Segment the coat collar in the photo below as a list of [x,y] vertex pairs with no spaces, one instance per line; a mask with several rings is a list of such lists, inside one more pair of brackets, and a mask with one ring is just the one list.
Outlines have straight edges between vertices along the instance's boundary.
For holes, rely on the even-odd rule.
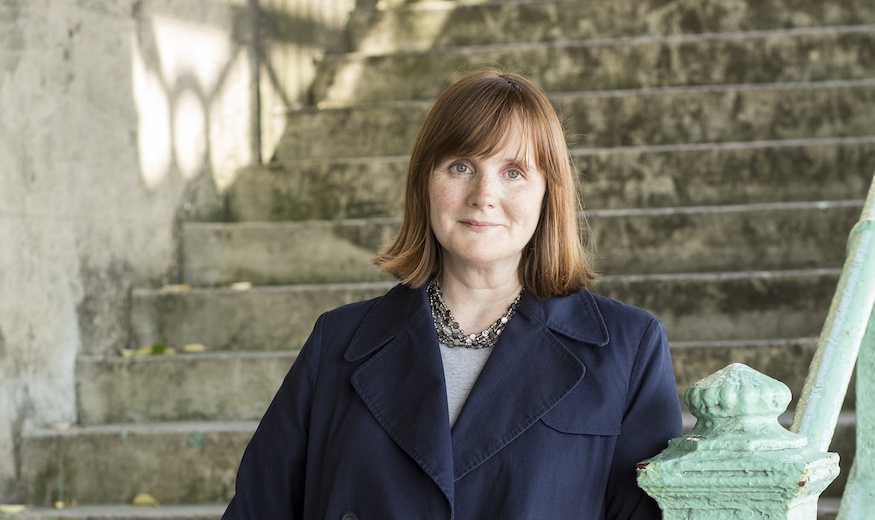
[[582,380],[586,369],[578,358],[563,345],[556,335],[593,346],[602,346],[608,343],[607,330],[594,298],[586,291],[566,297],[540,301],[527,294],[522,299],[519,310],[504,332],[474,386],[450,433],[443,368],[425,288],[413,289],[398,285],[374,303],[344,354],[349,362],[365,360],[352,376],[352,384],[383,429],[434,481],[453,508],[454,482],[481,464],[526,430],[565,396]]
[[[384,345],[402,331],[413,320],[413,316],[425,313],[430,320],[430,313],[426,291],[426,284],[415,290],[399,284],[375,302],[359,327],[345,354],[346,361],[357,361],[369,355]],[[607,328],[593,296],[588,290],[568,296],[539,300],[526,293],[521,302],[520,308],[531,315],[532,319],[538,321],[552,331],[575,341],[593,346],[605,346],[609,340]]]

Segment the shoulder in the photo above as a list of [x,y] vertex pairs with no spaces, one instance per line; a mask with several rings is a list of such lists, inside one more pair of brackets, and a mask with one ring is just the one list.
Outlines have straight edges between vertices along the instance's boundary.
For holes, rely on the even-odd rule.
[[590,293],[603,318],[610,342],[614,349],[624,350],[630,355],[636,356],[641,354],[641,349],[647,350],[667,348],[667,339],[665,329],[660,319],[647,310],[610,298]]
[[542,300],[527,298],[522,305],[532,316],[541,321],[554,332],[571,339],[594,346],[603,346],[628,338],[629,334],[641,334],[655,323],[661,328],[659,321],[649,311],[585,290],[564,296],[553,297]]
[[411,288],[401,284],[396,284],[383,294],[373,298],[344,305],[323,313],[317,321],[314,333],[321,336],[323,340],[330,336],[330,342],[344,348],[364,341],[368,344],[378,343],[394,335],[407,323],[409,315],[425,303],[424,289]]
[[319,319],[332,320],[345,320],[359,318],[363,318],[369,314],[375,307],[379,307],[403,305],[412,298],[416,298],[421,291],[399,283],[394,285],[381,283],[377,284],[373,284],[374,292],[385,291],[375,297],[342,305],[326,312],[321,315]]
[[653,314],[646,310],[608,297],[602,296],[588,291],[584,291],[591,297],[598,308],[606,323],[611,324],[625,326],[636,325],[646,327],[654,321],[660,321]]

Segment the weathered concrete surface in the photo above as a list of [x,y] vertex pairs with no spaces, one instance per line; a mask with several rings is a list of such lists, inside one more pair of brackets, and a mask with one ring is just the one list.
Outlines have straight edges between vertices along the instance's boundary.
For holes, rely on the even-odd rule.
[[122,423],[194,420],[227,421],[256,420],[260,419],[296,356],[297,350],[283,352],[229,353],[225,352],[152,356],[130,358],[112,357],[80,357],[78,362],[77,395],[79,400],[81,424]]
[[234,492],[234,479],[241,455],[257,424],[250,422],[196,422],[192,423],[165,423],[91,426],[61,431],[41,430],[25,435],[22,447],[22,477],[27,486],[29,502],[36,505],[48,505],[57,500],[75,500],[80,503],[127,504],[139,493],[149,493],[163,504],[216,504],[229,501]]
[[680,2],[617,0],[605,3],[597,0],[548,2],[514,0],[513,2],[463,3],[440,1],[416,1],[385,10],[357,10],[350,31],[354,48],[364,53],[381,53],[489,44],[607,38],[761,30],[779,27],[788,28],[869,23],[875,20],[875,7],[866,0],[832,0],[828,2],[804,2],[789,0],[725,0],[702,2]]
[[[790,269],[843,266],[845,241],[862,208],[862,201],[820,202],[696,207],[665,209],[595,210],[588,213],[588,230],[582,222],[583,236],[597,247],[596,267],[606,274],[622,274]],[[259,285],[330,282],[337,283],[389,280],[370,263],[380,246],[397,233],[400,218],[377,218],[334,221],[212,223],[187,223],[183,225],[183,271],[185,280],[196,287],[219,286],[244,281]]]
[[[556,94],[549,96],[565,120],[569,139],[573,147],[655,146],[660,145],[710,143],[725,141],[756,141],[832,137],[870,136],[875,125],[875,115],[858,107],[875,105],[875,78],[857,80],[759,85],[755,86],[675,87],[662,89]],[[304,159],[326,159],[391,156],[408,154],[428,107],[427,102],[410,102],[348,107],[329,110],[300,110],[289,113],[288,125],[274,160],[281,162]]]
[[182,235],[185,246],[183,252],[183,271],[186,282],[196,286],[215,286],[244,281],[257,285],[304,283],[389,281],[391,277],[380,272],[370,263],[379,246],[397,232],[397,219],[378,220],[312,221],[305,223],[242,223],[232,224],[192,223],[183,225]]
[[609,276],[602,277],[595,286],[594,291],[649,310],[664,320],[671,341],[793,338],[815,336],[819,333],[838,280],[839,269],[814,269],[795,271],[706,273],[701,274]]
[[859,138],[826,138],[738,143],[629,148],[583,151],[575,158],[582,172],[586,206],[596,209],[610,208],[688,206],[826,200],[862,200],[875,173],[875,135]]
[[320,72],[314,85],[315,100],[323,106],[398,100],[430,100],[468,70],[495,65],[523,73],[546,91],[603,90],[649,88],[686,85],[753,84],[867,78],[875,66],[875,25],[736,33],[720,33],[680,37],[668,36],[645,38],[631,42],[627,39],[566,41],[546,44],[516,44],[500,46],[464,47],[420,53],[399,53],[382,56],[339,55],[320,61]]
[[[216,187],[247,161],[247,69],[245,53],[228,37],[237,17],[233,3],[210,0],[192,0],[182,5],[158,0],[5,0],[0,7],[0,183],[0,478],[0,503],[13,502],[22,480],[16,459],[21,430],[53,423],[76,422],[75,361],[78,352],[105,352],[128,342],[129,291],[133,285],[158,284],[176,276],[175,224],[180,217],[194,216],[196,206],[212,212]],[[212,50],[193,57],[192,50]]]
[[52,508],[36,508],[24,513],[15,516],[15,520],[158,520],[214,520],[221,517],[225,509],[225,505],[198,505],[149,507],[114,505],[108,506],[78,506],[60,510]]
[[[647,309],[664,319],[671,341],[793,338],[813,336],[819,333],[838,279],[838,268],[789,271],[650,275],[606,276],[596,284],[594,291]],[[218,350],[291,350],[299,348],[309,335],[316,319],[321,313],[349,302],[372,298],[384,293],[394,283],[374,283],[303,285],[257,287],[247,290],[193,288],[185,291],[135,290],[132,313],[133,345],[140,346],[162,342],[175,347],[190,343],[202,343]]]
[[290,351],[299,349],[307,339],[319,315],[340,305],[376,297],[385,293],[395,283],[375,282],[376,283],[258,287],[247,290],[194,288],[184,291],[134,289],[131,315],[133,335],[132,344],[138,347],[161,342],[177,347],[190,343],[202,343],[216,350],[271,350]]
[[[875,171],[875,135],[858,138],[822,138],[764,142],[590,149],[576,148],[572,153],[581,172],[582,191],[587,209],[637,208],[726,204],[860,199],[865,192]],[[270,167],[252,168],[240,174],[228,194],[228,213],[234,221],[266,221],[400,216],[407,156],[329,161],[291,161]]]
[[239,174],[237,181],[227,192],[228,215],[231,221],[257,221],[356,218],[395,215],[400,215],[408,157],[360,158],[344,161],[296,161],[292,164],[273,163],[269,166],[249,168]]

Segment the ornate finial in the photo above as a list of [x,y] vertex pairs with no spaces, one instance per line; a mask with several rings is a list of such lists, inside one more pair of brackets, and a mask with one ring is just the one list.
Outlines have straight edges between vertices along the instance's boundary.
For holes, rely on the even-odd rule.
[[790,402],[791,394],[784,384],[741,364],[733,364],[696,383],[686,391],[685,400],[698,422],[687,436],[671,440],[664,451],[638,464],[638,484],[661,505],[664,520],[702,520],[752,518],[775,520],[815,520],[817,516],[817,498],[839,473],[838,456],[833,453],[822,453],[807,445],[807,439],[783,428],[776,420]]
[[711,449],[749,449],[754,446],[762,450],[772,450],[804,446],[808,442],[805,438],[789,432],[778,423],[778,416],[785,411],[791,399],[791,393],[786,385],[744,365],[732,364],[691,386],[685,393],[685,402],[698,421],[688,436],[677,440],[679,446],[690,450]]

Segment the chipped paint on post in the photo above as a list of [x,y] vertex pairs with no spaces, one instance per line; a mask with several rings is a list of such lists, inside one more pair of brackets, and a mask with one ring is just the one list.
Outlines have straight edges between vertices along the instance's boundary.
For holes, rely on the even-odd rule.
[[715,520],[744,518],[778,520],[812,520],[816,518],[818,496],[839,473],[837,454],[818,451],[808,446],[806,438],[785,429],[776,420],[791,401],[790,391],[784,384],[741,364],[732,364],[691,386],[685,394],[685,402],[698,420],[691,432],[683,437],[671,440],[665,451],[638,466],[638,484],[659,503],[665,520]]

